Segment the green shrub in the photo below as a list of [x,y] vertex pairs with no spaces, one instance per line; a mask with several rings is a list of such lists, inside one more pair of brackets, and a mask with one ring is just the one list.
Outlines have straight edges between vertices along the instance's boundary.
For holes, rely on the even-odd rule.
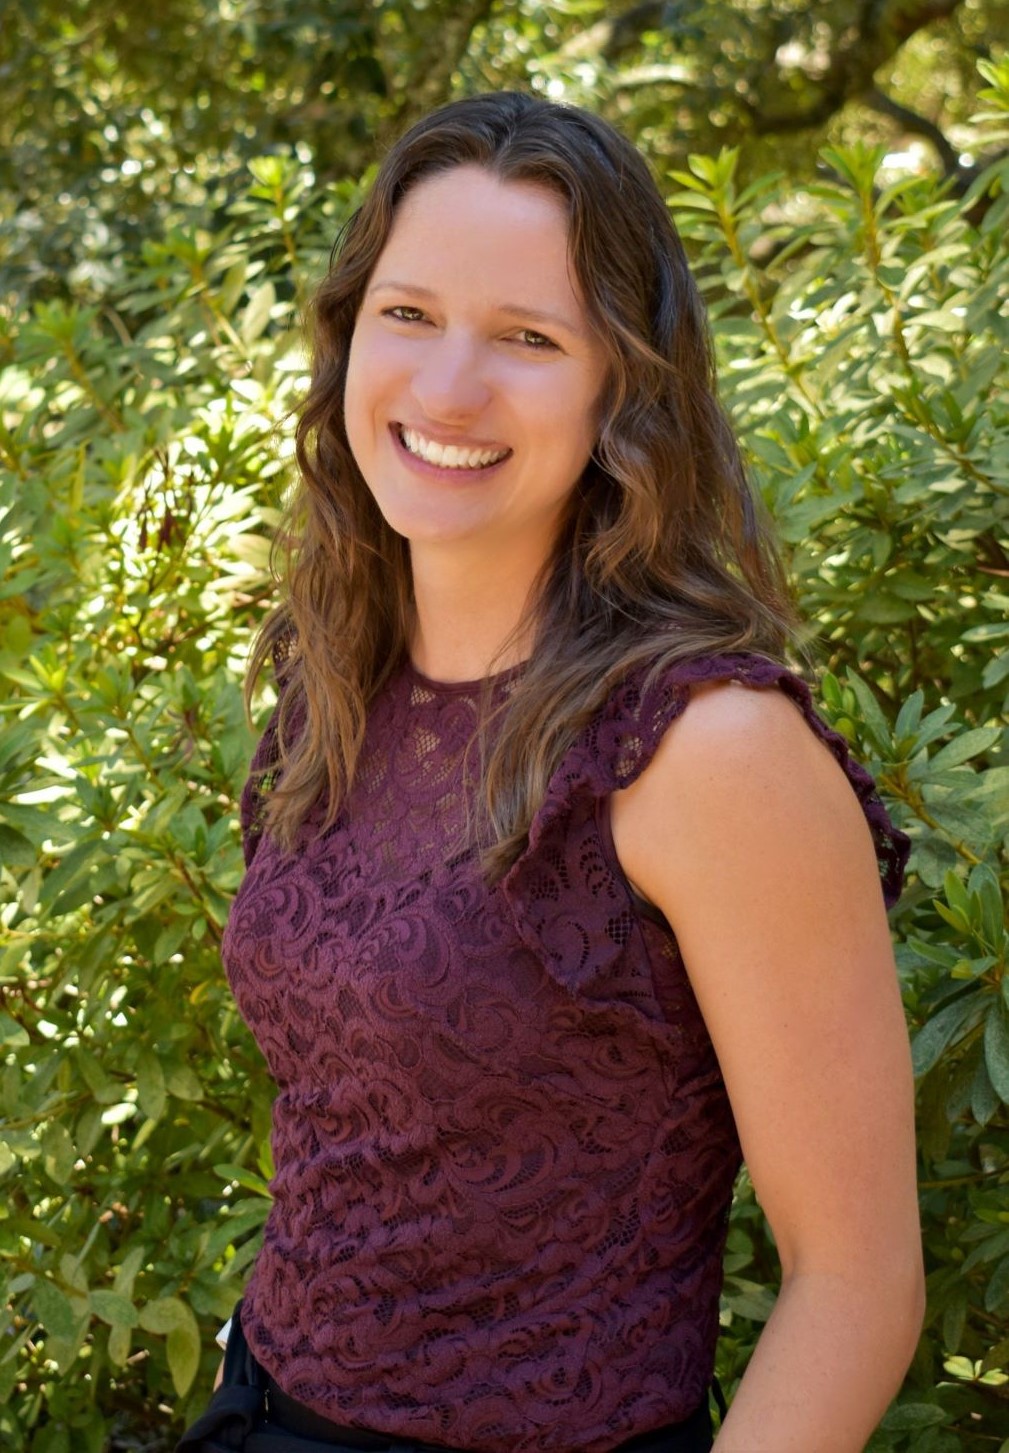
[[[673,215],[692,244],[715,323],[723,390],[777,521],[826,671],[820,687],[825,714],[872,769],[896,821],[913,839],[909,884],[891,919],[919,1081],[921,1201],[929,1290],[927,1323],[904,1395],[890,1411],[871,1449],[942,1453],[963,1447],[998,1448],[1009,1436],[1009,989],[1005,895],[1009,838],[1009,373],[1009,157],[995,159],[962,199],[947,195],[928,177],[882,177],[883,148],[823,149],[828,175],[799,196],[785,196],[772,175],[736,194],[736,152],[691,159],[691,171],[674,173]],[[721,1367],[731,1384],[743,1368],[757,1331],[752,1300],[774,1263],[770,1239],[743,1183],[729,1245]],[[983,65],[991,142],[1009,138],[1009,65]]]
[[242,865],[234,812],[254,739],[242,708],[241,675],[251,631],[270,593],[268,541],[288,468],[289,438],[277,433],[305,372],[296,314],[305,280],[322,270],[331,239],[355,199],[352,186],[318,199],[298,164],[272,156],[254,163],[252,184],[218,233],[179,229],[133,262],[121,287],[100,300],[45,302],[7,335],[0,446],[6,582],[0,604],[0,673],[7,688],[0,753],[0,853],[6,902],[0,972],[3,1042],[0,1258],[12,1335],[0,1362],[0,1443],[15,1449],[101,1449],[113,1431],[166,1428],[205,1398],[213,1355],[208,1329],[230,1314],[268,1207],[270,1086],[224,982],[217,946]]
[[[271,593],[267,544],[290,468],[290,411],[304,376],[297,312],[358,189],[317,190],[303,163],[277,154],[253,163],[251,185],[222,222],[180,228],[118,269],[96,270],[108,291],[47,301],[21,322],[0,313],[0,504],[5,582],[0,599],[0,860],[2,864],[0,1262],[8,1312],[0,1363],[0,1443],[50,1453],[169,1442],[206,1399],[217,1358],[211,1335],[238,1295],[268,1206],[270,1083],[224,985],[217,944],[241,870],[235,807],[254,737],[244,718],[239,681],[251,633]],[[767,176],[736,195],[731,150],[671,176],[671,203],[710,299],[727,399],[782,535],[823,659],[822,709],[874,772],[895,818],[915,842],[908,887],[892,918],[920,1085],[922,1211],[929,1276],[929,1320],[906,1388],[871,1445],[876,1453],[998,1447],[1009,1435],[1009,1136],[1009,999],[1004,902],[1009,824],[1009,764],[1004,723],[1009,685],[1009,411],[1006,401],[1009,161],[995,162],[960,200],[920,176],[886,183],[878,150],[823,151],[824,175],[797,197]],[[719,1368],[731,1391],[768,1313],[777,1261],[744,1174],[730,1232]],[[984,66],[992,144],[1007,132],[1009,67]]]

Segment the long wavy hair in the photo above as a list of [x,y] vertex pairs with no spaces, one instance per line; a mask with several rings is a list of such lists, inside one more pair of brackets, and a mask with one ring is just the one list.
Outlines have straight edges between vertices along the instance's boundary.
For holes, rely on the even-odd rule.
[[504,873],[525,845],[530,822],[565,751],[622,679],[637,670],[655,674],[696,653],[757,652],[783,662],[789,651],[803,655],[801,622],[768,514],[747,479],[734,433],[717,400],[714,361],[705,309],[668,210],[640,153],[608,123],[580,109],[512,91],[451,102],[417,123],[390,149],[363,204],[345,227],[311,308],[312,370],[295,437],[300,479],[276,543],[284,551],[280,602],[265,621],[254,646],[246,685],[247,701],[268,658],[279,664],[278,770],[262,823],[287,850],[320,798],[325,804],[324,828],[333,823],[353,781],[371,701],[408,652],[414,618],[409,547],[384,521],[349,448],[343,417],[350,340],[362,300],[403,198],[419,181],[462,165],[478,165],[499,180],[547,187],[562,200],[568,217],[570,257],[594,327],[609,356],[598,440],[576,488],[523,625],[532,630],[533,653],[489,732],[486,713],[478,742],[480,843],[489,882]]

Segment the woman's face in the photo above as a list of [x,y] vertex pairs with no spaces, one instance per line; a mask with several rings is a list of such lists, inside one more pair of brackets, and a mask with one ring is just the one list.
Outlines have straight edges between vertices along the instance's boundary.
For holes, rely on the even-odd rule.
[[467,164],[418,182],[400,202],[389,239],[375,266],[354,328],[344,402],[347,433],[356,461],[387,523],[417,549],[478,542],[497,558],[523,559],[537,569],[549,553],[567,500],[581,475],[596,439],[597,408],[606,373],[605,351],[590,329],[583,297],[569,266],[567,219],[562,201],[540,185],[500,181],[481,168]]

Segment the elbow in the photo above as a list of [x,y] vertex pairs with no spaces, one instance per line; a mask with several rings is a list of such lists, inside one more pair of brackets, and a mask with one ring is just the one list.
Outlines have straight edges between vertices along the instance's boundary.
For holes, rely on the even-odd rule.
[[907,1313],[908,1331],[907,1353],[904,1368],[905,1373],[913,1358],[924,1326],[927,1299],[924,1266],[920,1257],[915,1266],[911,1289],[908,1299],[908,1309]]
[[880,1328],[881,1338],[887,1345],[895,1393],[900,1386],[917,1350],[926,1314],[926,1290],[923,1264],[920,1255],[916,1262],[902,1273],[891,1272],[880,1277],[877,1287],[876,1301],[883,1314],[883,1322]]
[[860,1258],[840,1271],[835,1267],[820,1275],[808,1267],[783,1275],[782,1294],[788,1300],[794,1291],[799,1298],[809,1297],[822,1308],[828,1305],[837,1330],[846,1329],[841,1335],[853,1335],[870,1357],[880,1379],[888,1384],[888,1397],[897,1394],[918,1347],[926,1312],[926,1287],[920,1241],[910,1255],[906,1244],[899,1254],[873,1258],[869,1263]]
[[908,1330],[909,1349],[908,1363],[913,1356],[921,1335],[926,1313],[927,1292],[922,1241],[919,1230],[909,1250],[906,1273],[903,1279],[903,1303]]

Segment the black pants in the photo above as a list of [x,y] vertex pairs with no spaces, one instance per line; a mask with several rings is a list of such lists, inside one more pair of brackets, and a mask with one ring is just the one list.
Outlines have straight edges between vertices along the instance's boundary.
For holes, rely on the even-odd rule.
[[[224,1362],[223,1381],[204,1414],[186,1431],[176,1448],[176,1453],[357,1453],[363,1449],[377,1453],[466,1453],[441,1446],[339,1426],[284,1394],[253,1357],[241,1329],[241,1301],[234,1311]],[[620,1444],[614,1453],[708,1453],[713,1441],[707,1398],[692,1416],[683,1422],[634,1437]]]

